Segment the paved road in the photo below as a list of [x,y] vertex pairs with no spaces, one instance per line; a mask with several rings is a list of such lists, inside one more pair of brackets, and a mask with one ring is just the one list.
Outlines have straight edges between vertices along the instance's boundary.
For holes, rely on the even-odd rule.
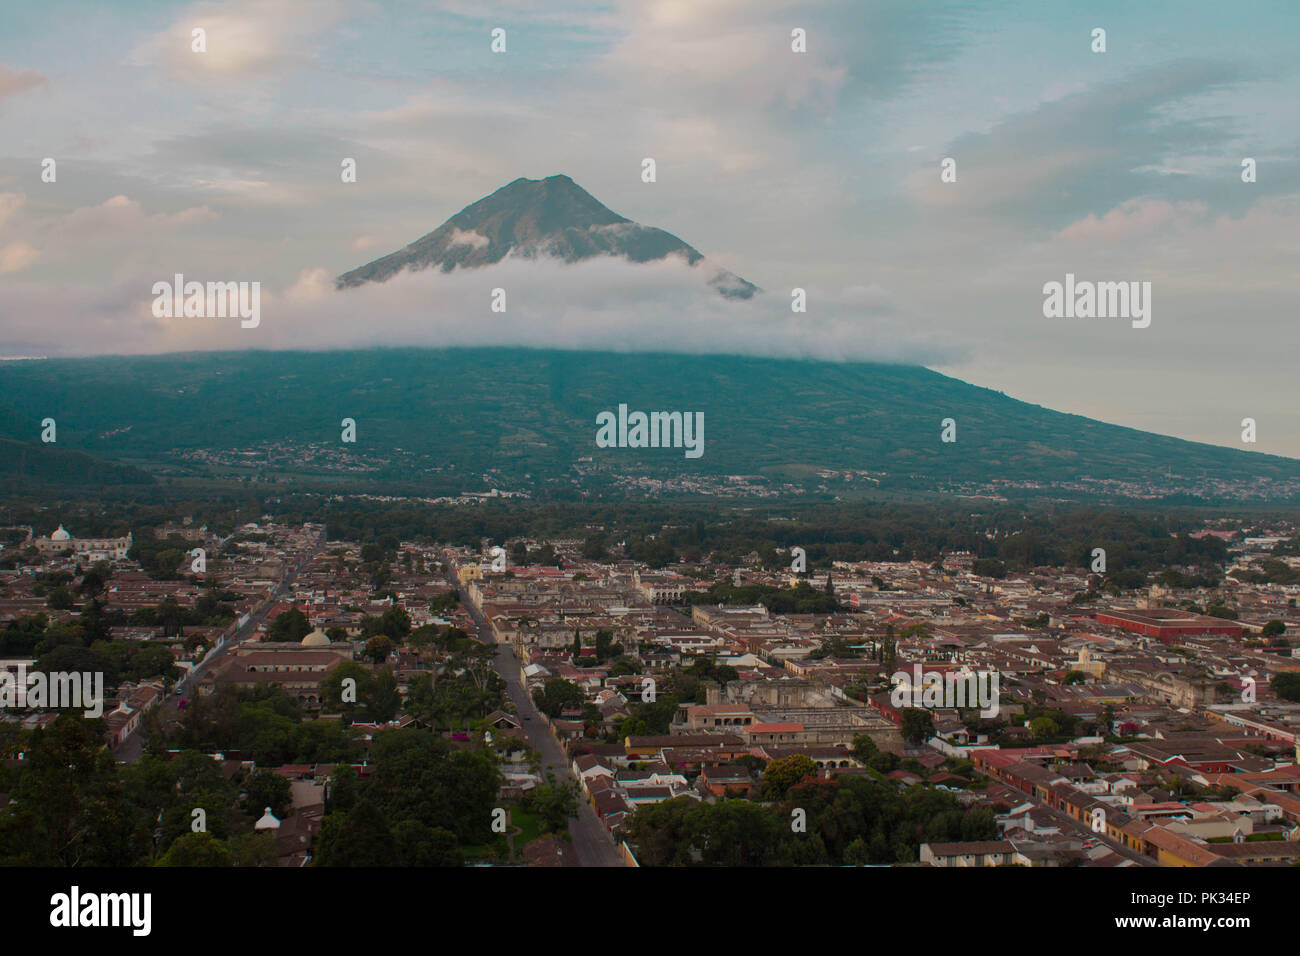
[[[508,692],[522,721],[522,728],[532,748],[540,753],[543,771],[554,772],[557,782],[576,780],[571,765],[528,692],[519,663],[509,645],[494,643],[491,628],[485,620],[467,601],[462,603],[478,625],[480,641],[494,647],[494,668],[507,683]],[[580,794],[578,816],[570,821],[570,833],[581,866],[626,866],[613,839],[588,802]],[[458,586],[453,578],[452,586]]]
[[[543,770],[553,772],[558,782],[575,779],[570,763],[528,694],[518,662],[508,645],[497,644],[494,658],[494,667],[506,681],[510,695],[522,720],[522,727],[532,747],[541,754]],[[579,861],[584,866],[620,866],[625,865],[610,835],[588,802],[579,796],[579,816],[570,822],[570,830]]]
[[[165,729],[179,722],[181,714],[178,707],[180,699],[192,697],[202,675],[222,660],[228,651],[254,634],[276,603],[282,599],[296,579],[297,570],[308,565],[323,547],[323,541],[311,554],[300,561],[293,572],[283,575],[266,600],[251,612],[248,622],[227,639],[225,643],[207,658],[178,684],[156,707]],[[144,746],[144,734],[137,730],[118,746],[114,754],[120,762],[138,762],[142,755]]]

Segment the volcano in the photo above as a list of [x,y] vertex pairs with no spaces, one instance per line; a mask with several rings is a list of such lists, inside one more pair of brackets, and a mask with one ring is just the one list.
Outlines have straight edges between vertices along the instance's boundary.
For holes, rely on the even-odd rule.
[[335,286],[340,289],[389,280],[401,272],[436,268],[442,271],[491,266],[509,257],[554,258],[573,264],[601,256],[616,256],[638,264],[678,256],[689,266],[700,269],[703,280],[727,299],[749,299],[761,289],[744,279],[710,263],[697,249],[662,229],[645,226],[613,212],[566,175],[557,175],[539,180],[519,178],[461,210],[436,229],[401,249],[337,277]]

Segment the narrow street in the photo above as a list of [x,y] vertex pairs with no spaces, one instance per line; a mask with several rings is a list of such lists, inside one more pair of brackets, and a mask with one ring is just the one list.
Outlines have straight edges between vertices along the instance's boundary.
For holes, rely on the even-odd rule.
[[[537,709],[526,687],[518,660],[508,645],[494,644],[487,621],[467,602],[462,603],[479,627],[479,635],[484,644],[495,646],[494,668],[507,683],[508,693],[521,719],[521,725],[531,747],[541,755],[543,772],[554,772],[557,782],[576,779],[560,745],[550,732],[545,719]],[[625,865],[612,837],[580,792],[578,816],[570,819],[570,832],[580,864],[584,866],[621,866]]]
[[[549,731],[544,718],[537,709],[527,692],[519,665],[511,649],[505,645],[497,645],[494,657],[495,670],[506,680],[510,695],[522,720],[522,728],[531,746],[541,754],[543,771],[554,772],[557,781],[576,780],[561,747]],[[624,864],[612,838],[589,804],[579,793],[579,817],[570,820],[570,831],[573,837],[573,844],[582,866],[620,866]]]
[[[266,600],[251,612],[248,621],[240,628],[215,652],[179,682],[155,707],[165,729],[179,722],[181,715],[178,706],[180,699],[190,697],[195,693],[202,674],[223,659],[227,652],[250,637],[266,619],[270,611],[285,595],[297,577],[297,569],[281,577]],[[120,762],[138,762],[142,756],[144,744],[143,735],[138,729],[116,748],[115,757]],[[305,567],[316,557],[323,546],[323,541],[318,548],[301,561],[297,567]]]

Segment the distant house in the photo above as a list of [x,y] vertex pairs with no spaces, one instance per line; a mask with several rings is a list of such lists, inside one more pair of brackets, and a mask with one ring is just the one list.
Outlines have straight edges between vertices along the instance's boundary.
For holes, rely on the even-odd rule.
[[921,864],[937,867],[989,867],[1009,865],[1032,867],[1056,867],[1079,857],[1077,853],[1054,844],[1042,842],[999,840],[922,844],[919,855]]
[[519,719],[515,716],[501,710],[495,710],[485,718],[487,726],[496,729],[511,729],[518,730],[521,726]]
[[909,772],[901,770],[895,770],[886,775],[904,785],[909,786],[920,784],[923,780],[919,775]]
[[585,729],[585,724],[580,720],[571,720],[557,719],[550,722],[557,736],[564,738],[578,738],[583,736]]
[[611,816],[615,816],[620,820],[632,809],[611,779],[597,778],[589,784],[589,792],[591,804],[598,817],[609,827]]
[[744,728],[744,734],[751,744],[758,744],[800,743],[804,741],[805,735],[803,723],[795,722],[752,724]]
[[1015,845],[1009,840],[975,841],[955,843],[925,843],[920,846],[920,862],[925,865],[937,867],[984,867],[1009,865],[1015,862]]
[[697,780],[697,786],[703,793],[718,798],[737,797],[746,795],[754,785],[753,777],[744,766],[727,764],[714,767],[704,767]]
[[615,771],[606,761],[595,755],[585,755],[577,758],[573,761],[573,769],[583,788],[587,789],[589,781],[599,777],[613,779]]

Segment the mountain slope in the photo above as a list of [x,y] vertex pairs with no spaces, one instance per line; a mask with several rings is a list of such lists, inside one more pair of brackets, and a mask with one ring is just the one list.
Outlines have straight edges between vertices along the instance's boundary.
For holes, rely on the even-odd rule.
[[550,257],[573,263],[599,256],[619,256],[637,264],[662,259],[673,254],[682,257],[689,265],[707,268],[708,283],[726,297],[748,299],[758,290],[753,284],[725,270],[708,267],[701,253],[669,232],[634,222],[607,208],[567,176],[559,175],[542,180],[518,179],[465,208],[436,229],[398,251],[382,257],[336,278],[338,289],[387,280],[404,270],[474,268],[495,264],[510,255],[525,258]]
[[79,451],[60,449],[54,445],[0,438],[0,491],[7,493],[38,493],[42,491],[133,485],[148,485],[156,483],[154,477],[137,468],[103,460]]
[[[403,349],[310,353],[276,352],[211,353],[7,363],[0,367],[0,389],[23,424],[53,413],[59,422],[59,445],[103,457],[195,468],[216,456],[257,465],[283,456],[281,468],[382,481],[457,477],[462,488],[585,484],[612,473],[660,477],[748,475],[817,480],[818,469],[870,471],[879,487],[934,492],[1000,482],[1150,481],[1220,499],[1260,493],[1275,499],[1296,495],[1300,461],[1144,433],[1030,405],[919,367],[708,356],[484,349]],[[624,403],[632,410],[702,412],[706,418],[704,455],[688,460],[681,449],[596,448],[596,415]],[[340,443],[340,423],[345,416],[356,420],[357,443]],[[941,420],[951,416],[957,423],[957,442],[941,443]],[[1086,499],[1086,488],[1068,496]]]

